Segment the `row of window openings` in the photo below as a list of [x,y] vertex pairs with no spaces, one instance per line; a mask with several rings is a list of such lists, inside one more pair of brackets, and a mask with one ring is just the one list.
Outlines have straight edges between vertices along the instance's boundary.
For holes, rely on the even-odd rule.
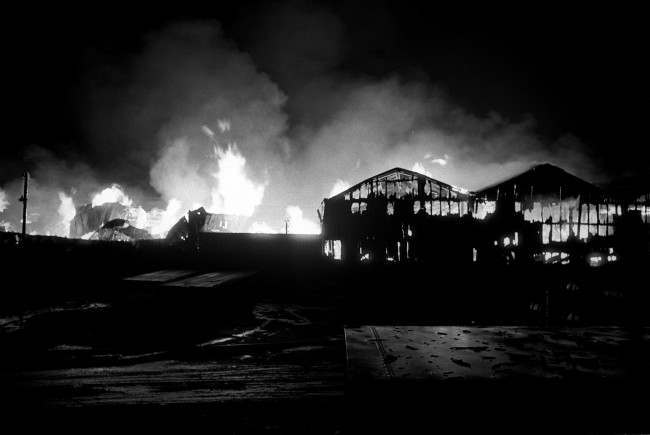
[[[419,213],[422,208],[422,204],[424,204],[424,210],[426,214],[435,216],[458,215],[464,215],[468,213],[468,204],[464,201],[422,201],[416,200],[413,204],[413,213],[415,214]],[[353,202],[351,205],[351,214],[362,214],[367,211],[368,205],[366,202]],[[386,215],[394,215],[395,211],[395,204],[392,202],[388,202],[386,208]]]
[[[523,209],[524,221],[533,222],[545,222],[550,218],[553,223],[568,222],[597,225],[614,224],[614,216],[622,214],[622,210],[620,205],[606,204],[581,204],[582,214],[575,201],[567,201],[561,204],[557,203],[542,206],[542,202],[534,202],[532,209]],[[480,219],[495,211],[496,207],[495,201],[477,202],[475,217]],[[518,213],[522,211],[522,202],[514,202],[514,211]],[[650,207],[646,207],[642,212],[642,216],[650,212]]]
[[[613,248],[609,248],[607,252],[594,253],[588,256],[587,261],[590,266],[595,267],[600,266],[604,264],[618,261],[618,257]],[[569,264],[571,259],[569,254],[565,252],[544,251],[544,252],[537,254],[535,257],[538,261],[542,261],[548,263],[558,262],[562,264]]]
[[[563,242],[568,240],[572,232],[574,237],[577,237],[582,240],[586,240],[591,236],[598,236],[605,237],[614,236],[615,226],[611,224],[592,225],[584,224],[563,224],[556,223],[552,224],[542,224],[542,243],[547,244],[551,242]],[[519,236],[516,231],[513,238],[506,237],[501,240],[504,247],[511,246],[517,246],[519,243]],[[498,245],[498,241],[494,241],[494,245]]]
[[[551,242],[562,242],[567,241],[570,236],[572,231],[574,236],[584,240],[588,239],[591,236],[598,236],[605,237],[614,236],[615,226],[610,224],[594,225],[580,224],[542,224],[542,243],[547,244]],[[501,241],[504,247],[511,246],[518,246],[519,242],[519,235],[516,231],[513,237],[504,237]],[[494,245],[498,245],[498,241],[494,241]]]
[[[582,204],[582,217],[577,207],[568,205],[562,206],[558,203],[546,206],[542,206],[540,202],[535,202],[533,208],[524,210],[524,219],[529,222],[546,222],[550,217],[552,222],[573,222],[577,223],[580,218],[583,224],[602,225],[614,223],[614,216],[621,214],[621,206],[603,204],[599,205]],[[413,213],[418,214],[424,202],[424,211],[429,215],[467,215],[468,206],[467,202],[447,201],[413,201]],[[484,219],[487,215],[495,212],[496,204],[493,200],[476,204],[474,216],[479,219]],[[367,210],[368,204],[364,202],[355,202],[350,205],[352,214],[364,214]],[[650,214],[650,207],[644,206],[631,206],[627,209],[641,211],[642,218],[647,224]],[[389,201],[386,210],[387,215],[393,215],[395,211],[395,204]],[[521,202],[515,202],[515,212],[521,212]]]
[[[341,260],[341,240],[327,240],[324,245],[324,251],[325,255],[334,259],[335,260]],[[607,255],[601,254],[589,258],[591,264],[603,262],[612,262],[617,261],[617,257],[614,252],[613,248],[609,248]],[[560,261],[564,260],[568,261],[568,254],[563,252],[552,252],[546,251],[540,254],[544,261],[548,262],[554,260],[556,255]],[[518,246],[518,233],[515,233],[513,238],[505,237],[502,241],[504,246]],[[476,248],[473,248],[473,261],[476,262],[478,253]],[[360,248],[360,253],[362,259],[369,259],[368,254],[364,254]],[[399,261],[400,250],[398,242],[397,256]],[[387,261],[395,261],[395,259],[391,257],[387,257]],[[495,245],[499,242],[495,241]]]
[[[580,224],[542,224],[542,244],[548,244],[551,242],[564,242],[568,240],[572,231],[574,237],[577,237],[582,240],[586,240],[591,236],[609,237],[614,235],[615,226],[610,224],[594,225]],[[515,232],[513,238],[505,237],[502,241],[503,246],[516,246],[519,244],[518,237],[518,233]],[[493,243],[498,246],[498,240]]]
[[[387,186],[385,187],[386,182],[378,182],[373,189],[364,185],[360,188],[348,193],[344,196],[346,200],[350,200],[367,199],[372,192],[376,196],[381,196],[394,197],[398,199],[408,195],[418,195],[418,181],[401,181],[399,182],[387,182]],[[446,199],[454,199],[458,198],[457,192],[449,189],[428,183],[424,183],[424,192],[425,196],[435,199],[441,198]]]
[[[331,258],[335,260],[342,260],[342,249],[341,240],[326,240],[324,246],[323,251],[326,256]],[[396,244],[397,248],[396,251],[397,257],[390,256],[388,248],[386,250],[386,260],[390,262],[397,261],[401,261],[401,242],[397,240]],[[370,260],[370,252],[364,252],[363,248],[359,247],[359,258],[362,262]],[[408,253],[409,244],[408,241],[405,241],[407,250]]]
[[[427,214],[436,215],[459,214],[458,203],[449,200],[458,198],[457,193],[436,185],[426,183],[424,187],[426,197],[432,195],[431,200],[414,202],[414,213],[418,212],[421,207],[420,202],[424,203]],[[535,202],[532,209],[524,210],[525,220],[532,222],[539,222],[547,220],[550,215],[553,222],[559,222],[561,212],[563,221],[569,221],[569,213],[573,213],[573,222],[578,222],[578,207],[575,200],[569,200],[562,203],[555,203],[541,207],[541,202]],[[600,219],[600,223],[609,223],[613,215],[621,215],[621,206],[610,204],[582,204],[582,223],[593,223]],[[388,197],[395,195],[397,199],[407,195],[414,195],[418,192],[416,181],[387,182]],[[476,218],[482,219],[495,211],[495,201],[482,201],[477,203],[474,212]],[[366,199],[371,191],[366,185],[344,196],[346,200]],[[643,222],[650,223],[650,206],[642,204],[629,205],[628,210],[640,210]],[[368,206],[365,202],[351,204],[351,213],[363,213]],[[384,195],[384,183],[378,182],[374,191],[378,195]],[[515,212],[521,212],[522,202],[515,202]],[[389,203],[387,207],[387,214],[393,214],[393,205]],[[465,211],[460,211],[461,215],[466,214],[467,201],[462,201],[465,207]]]

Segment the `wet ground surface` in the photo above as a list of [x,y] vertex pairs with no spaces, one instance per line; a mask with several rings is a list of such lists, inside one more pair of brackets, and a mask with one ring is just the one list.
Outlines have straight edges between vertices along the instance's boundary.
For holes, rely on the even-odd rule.
[[264,302],[255,303],[243,320],[204,319],[188,328],[186,316],[177,316],[175,329],[162,326],[135,331],[126,311],[105,302],[70,302],[59,306],[36,309],[16,315],[5,315],[0,321],[1,374],[3,407],[31,415],[47,415],[48,419],[68,415],[74,419],[126,415],[151,416],[157,421],[178,417],[219,418],[221,427],[239,431],[284,431],[334,433],[341,428],[343,418],[331,419],[311,427],[318,419],[296,418],[296,410],[305,416],[322,413],[325,409],[338,409],[339,416],[343,405],[345,354],[342,328],[333,317],[333,307]]
[[98,420],[110,425],[128,417],[146,423],[211,422],[224,433],[270,432],[275,433],[372,433],[408,433],[416,429],[493,430],[518,433],[571,427],[572,433],[590,432],[599,424],[605,429],[638,429],[643,421],[632,397],[646,390],[650,329],[613,326],[572,327],[371,325],[345,328],[341,315],[341,302],[319,298],[285,301],[259,299],[253,303],[216,311],[216,305],[154,305],[102,299],[69,301],[0,315],[0,376],[3,411],[25,422],[60,422]]
[[381,418],[363,421],[355,420],[354,430],[387,433],[445,429],[442,432],[557,433],[595,433],[646,432],[650,424],[645,396],[650,384],[648,372],[650,365],[650,329],[609,326],[578,327],[470,326],[368,325],[346,329],[347,373],[347,401],[355,405],[358,413],[371,413]]
[[547,379],[566,379],[571,377],[618,378],[629,375],[636,370],[645,370],[643,356],[648,354],[650,343],[650,328],[631,329],[620,327],[595,327],[551,328],[512,326],[486,327],[451,326],[412,326],[364,326],[356,328],[346,328],[348,373],[350,377],[403,380],[487,379],[496,380],[521,377]]
[[[49,406],[142,405],[181,405],[185,404],[202,405],[207,403],[241,401],[256,401],[294,399],[309,396],[338,396],[342,394],[342,374],[331,361],[305,360],[301,363],[291,362],[281,356],[273,359],[262,360],[258,357],[247,354],[235,359],[194,361],[164,360],[130,365],[46,370],[23,373],[14,380],[22,386],[32,389],[32,393]],[[316,349],[303,348],[284,352],[314,353]]]

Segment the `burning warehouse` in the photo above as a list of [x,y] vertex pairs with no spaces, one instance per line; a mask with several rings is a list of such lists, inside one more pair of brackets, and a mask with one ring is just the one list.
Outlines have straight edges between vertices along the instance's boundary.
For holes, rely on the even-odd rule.
[[452,186],[418,173],[397,168],[368,179],[331,198],[324,200],[322,206],[324,253],[335,260],[388,262],[423,261],[524,262],[567,263],[574,261],[587,261],[594,266],[617,260],[619,253],[624,255],[632,249],[646,249],[650,207],[647,195],[631,201],[612,196],[602,189],[551,164],[542,164],[514,177],[474,192]]
[[471,211],[473,203],[469,192],[418,173],[400,168],[395,168],[363,181],[339,194],[322,202],[322,230],[325,254],[333,259],[350,261],[403,262],[410,260],[432,260],[439,250],[431,247],[445,246],[446,256],[460,258],[471,254],[467,254],[469,228],[460,228],[472,226]]
[[[477,213],[477,217],[484,217],[489,238],[502,252],[508,262],[519,260],[568,263],[572,261],[586,261],[595,266],[618,259],[617,253],[625,253],[632,241],[628,240],[630,230],[640,247],[644,244],[642,240],[647,237],[647,228],[637,212],[631,208],[627,201],[550,164],[538,165],[523,173],[499,183],[480,190],[475,194],[476,210],[491,210],[491,213]],[[647,208],[644,202],[641,213],[647,224]]]

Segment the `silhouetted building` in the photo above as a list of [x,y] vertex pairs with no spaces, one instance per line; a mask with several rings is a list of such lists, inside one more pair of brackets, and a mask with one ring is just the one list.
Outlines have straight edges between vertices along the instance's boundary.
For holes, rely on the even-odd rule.
[[648,231],[650,220],[650,194],[642,195],[631,200],[621,195],[614,195],[551,164],[541,164],[513,177],[474,192],[450,185],[412,171],[396,168],[365,180],[341,193],[323,201],[322,222],[324,253],[335,260],[356,261],[398,262],[413,261],[504,263],[540,262],[565,264],[578,261],[594,266],[617,261],[622,253],[624,257],[644,255],[648,248]]
[[471,228],[473,221],[471,217],[472,197],[468,191],[439,181],[419,173],[400,168],[395,168],[363,181],[337,195],[323,201],[322,208],[322,229],[324,244],[324,253],[335,260],[387,262],[423,261],[443,258],[471,262],[472,252],[467,235],[472,233]]
[[[602,189],[550,164],[542,164],[534,167],[516,176],[476,192],[477,208],[483,207],[492,211],[485,216],[488,229],[495,244],[503,246],[513,259],[568,263],[579,254],[584,257],[586,251],[603,253],[591,257],[605,261],[608,254],[612,260],[613,237],[616,227],[616,221],[623,213],[623,202],[610,196]],[[590,249],[586,249],[587,242]]]

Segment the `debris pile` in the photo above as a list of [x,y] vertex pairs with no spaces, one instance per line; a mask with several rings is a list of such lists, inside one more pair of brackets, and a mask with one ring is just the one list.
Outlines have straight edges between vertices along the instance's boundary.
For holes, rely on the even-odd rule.
[[78,207],[75,215],[70,224],[70,238],[88,238],[92,234],[100,229],[106,223],[115,219],[127,219],[128,207],[118,203],[107,203],[93,207],[91,203]]
[[105,223],[89,237],[92,240],[115,241],[132,241],[137,240],[152,239],[152,236],[145,230],[137,228],[131,225],[126,219],[113,219]]

